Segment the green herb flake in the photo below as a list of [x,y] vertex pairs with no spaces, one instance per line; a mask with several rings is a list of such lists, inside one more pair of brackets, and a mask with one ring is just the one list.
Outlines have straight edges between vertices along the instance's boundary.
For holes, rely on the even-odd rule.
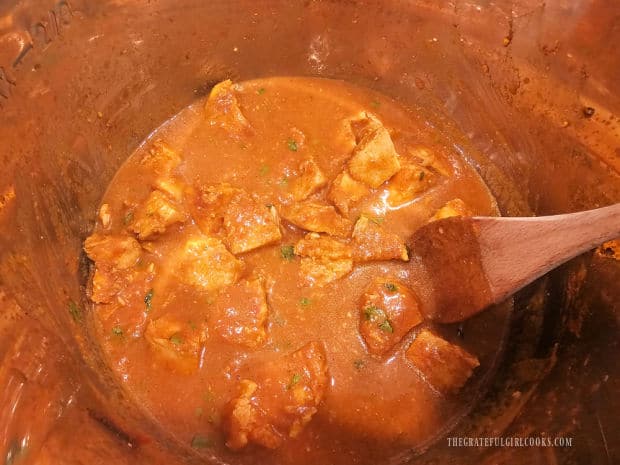
[[398,289],[398,287],[393,283],[388,282],[384,284],[384,287],[390,292],[396,292]]
[[146,310],[147,312],[151,310],[152,308],[152,301],[154,293],[154,289],[150,289],[146,294],[144,298],[144,302],[146,307]]
[[281,258],[288,261],[292,261],[293,260],[295,256],[294,247],[293,245],[283,245],[285,246],[281,246],[280,251]]
[[289,139],[287,142],[288,149],[291,151],[296,152],[298,151],[298,146],[296,141],[292,139]]
[[425,177],[425,173],[426,172],[422,171],[420,172],[418,177],[419,181],[422,181]]
[[82,319],[82,313],[80,309],[75,302],[71,301],[70,301],[68,305],[68,310],[71,316],[76,323],[81,321]]
[[268,165],[264,164],[259,168],[259,172],[260,176],[265,176],[269,173],[270,169],[270,168]]
[[286,187],[288,184],[289,180],[287,176],[283,176],[278,182],[278,185],[281,187]]
[[373,217],[369,218],[370,221],[378,225],[380,225],[385,222],[385,218],[381,217]]
[[177,346],[183,343],[183,340],[180,334],[176,333],[171,336],[170,335],[169,341],[175,345]]
[[213,446],[213,442],[208,437],[201,435],[194,435],[192,438],[191,443],[191,447],[195,449],[198,449],[209,448]]
[[132,222],[134,217],[134,213],[132,209],[131,211],[127,212],[123,218],[123,225],[127,226],[128,225]]
[[197,407],[195,410],[195,416],[199,418],[200,417],[203,415],[204,411],[202,407]]
[[299,302],[300,305],[304,307],[305,307],[309,306],[311,302],[309,298],[305,297],[302,297]]
[[389,333],[393,333],[394,331],[392,326],[390,322],[387,319],[377,326],[380,327],[378,328],[385,332]]
[[190,327],[193,331],[197,330],[197,325],[193,321],[189,321],[188,323]]
[[291,389],[292,388],[299,383],[301,379],[301,375],[298,373],[294,373],[296,374],[293,374],[289,383],[287,387],[287,389]]
[[123,331],[121,327],[120,326],[116,326],[112,328],[112,331],[113,335],[117,336],[121,336],[123,335]]
[[374,100],[372,101],[371,102],[371,106],[376,109],[380,107],[381,103],[378,101]]
[[360,359],[357,359],[353,361],[354,368],[357,370],[360,370],[365,367],[366,363],[364,360]]
[[263,95],[266,91],[267,90],[263,87],[262,87],[258,89],[257,92],[258,95]]
[[385,316],[384,312],[380,309],[374,305],[371,304],[364,308],[364,310],[363,310],[366,320],[370,321],[374,321],[377,319]]

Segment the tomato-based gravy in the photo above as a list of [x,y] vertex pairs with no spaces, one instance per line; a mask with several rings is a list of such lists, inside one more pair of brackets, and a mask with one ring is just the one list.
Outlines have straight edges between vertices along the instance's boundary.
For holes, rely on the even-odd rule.
[[270,78],[238,83],[225,81],[215,86],[207,98],[196,101],[154,132],[120,168],[102,200],[96,227],[83,246],[92,264],[88,290],[98,339],[120,383],[173,438],[198,452],[232,464],[375,464],[420,448],[440,435],[466,413],[494,365],[500,349],[508,311],[498,308],[455,325],[438,325],[423,318],[431,293],[407,241],[416,229],[430,221],[457,215],[499,215],[498,207],[482,180],[451,143],[421,116],[378,93],[338,81],[306,78]]

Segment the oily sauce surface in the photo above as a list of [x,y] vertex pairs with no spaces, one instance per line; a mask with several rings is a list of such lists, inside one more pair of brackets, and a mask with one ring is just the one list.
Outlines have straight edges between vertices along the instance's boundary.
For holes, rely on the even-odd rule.
[[[354,260],[351,272],[325,283],[308,282],[296,246],[309,232],[281,217],[288,206],[309,201],[329,206],[328,191],[360,143],[355,121],[377,121],[386,128],[402,164],[405,158],[425,167],[429,184],[409,198],[390,203],[390,181],[382,183],[339,215],[354,224],[363,216],[385,231],[397,235],[403,242],[450,200],[460,198],[470,214],[498,215],[497,205],[476,173],[422,115],[414,114],[383,95],[336,81],[305,78],[270,78],[236,84],[229,89],[245,121],[240,121],[227,102],[197,101],[164,124],[125,162],[108,188],[95,232],[103,237],[130,238],[140,243],[139,257],[121,270],[101,264],[95,252],[86,248],[102,278],[105,269],[114,269],[116,286],[106,298],[95,299],[94,314],[98,337],[119,380],[173,437],[199,452],[233,464],[272,463],[374,464],[425,444],[466,411],[499,354],[507,313],[499,308],[457,325],[436,325],[424,319],[382,354],[373,354],[360,332],[360,320],[375,321],[362,300],[368,288],[379,278],[391,290],[406,285],[414,294],[421,307],[431,304],[421,268],[412,260]],[[203,189],[223,183],[251,194],[255,204],[278,211],[281,239],[234,255],[240,266],[236,281],[257,278],[263,287],[268,310],[263,326],[265,335],[249,345],[236,343],[235,334],[245,334],[239,320],[216,317],[220,290],[206,289],[184,279],[186,268],[177,266],[188,241],[205,235],[191,205]],[[267,400],[270,368],[312,342],[323,355],[326,373],[319,395],[304,383],[315,371],[291,372],[272,402],[302,386],[316,395],[303,406],[312,416],[296,431],[289,420],[270,422],[281,441],[275,448],[251,439],[243,447],[230,447],[231,402],[238,397],[242,380],[255,380]],[[407,355],[407,349],[424,329],[469,353],[478,363],[462,388],[447,391]],[[152,192],[159,189],[186,212],[184,218],[140,239],[138,216],[147,221],[152,217],[141,211]],[[157,186],[163,171],[143,161],[160,141],[181,160],[166,176],[181,186],[182,195]],[[302,200],[291,200],[302,162],[311,158],[328,181]],[[261,404],[272,420],[279,414],[276,406]],[[155,330],[174,320],[175,329],[156,334]],[[399,330],[382,321],[379,325],[390,336]],[[249,299],[239,289],[230,291],[231,299]],[[349,245],[349,236],[333,239]],[[224,243],[229,250],[235,246],[233,241]]]

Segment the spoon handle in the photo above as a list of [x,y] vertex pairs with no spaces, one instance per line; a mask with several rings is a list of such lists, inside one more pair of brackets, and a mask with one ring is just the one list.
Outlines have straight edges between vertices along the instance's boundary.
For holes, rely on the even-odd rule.
[[500,218],[476,217],[472,218],[474,229],[477,234],[480,247],[482,265],[488,280],[493,303],[499,302],[559,265],[578,255],[620,235],[620,203],[606,207],[577,213],[541,217],[513,218],[508,217]]

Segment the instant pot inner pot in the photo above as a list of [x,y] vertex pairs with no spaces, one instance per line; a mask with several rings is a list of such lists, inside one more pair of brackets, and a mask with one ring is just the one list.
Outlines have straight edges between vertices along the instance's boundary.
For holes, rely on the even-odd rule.
[[[7,464],[112,461],[119,463],[204,463],[210,453],[177,443],[118,387],[92,338],[90,307],[83,294],[87,264],[80,246],[93,227],[97,206],[107,185],[122,162],[152,130],[225,78],[240,80],[272,75],[297,75],[336,78],[378,90],[429,116],[480,172],[506,215],[552,214],[596,207],[620,201],[618,97],[614,95],[620,59],[612,47],[620,32],[612,28],[619,9],[595,0],[570,6],[525,2],[435,4],[431,2],[178,2],[63,1],[56,3],[41,1],[8,3],[0,8],[0,250],[0,403],[0,455]],[[608,362],[617,355],[620,291],[616,260],[587,253],[517,294],[506,352],[493,382],[472,413],[446,435],[451,436],[571,436],[572,448],[451,448],[443,438],[407,461],[414,463],[481,463],[615,463],[620,453],[611,433],[618,430],[618,369]]]

